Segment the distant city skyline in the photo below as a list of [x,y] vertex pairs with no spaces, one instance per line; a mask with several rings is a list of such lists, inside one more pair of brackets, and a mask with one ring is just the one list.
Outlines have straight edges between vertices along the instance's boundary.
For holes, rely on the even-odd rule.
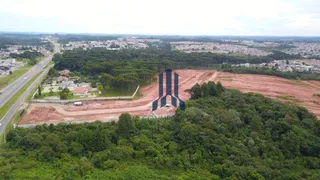
[[178,0],[172,1],[168,0],[156,1],[138,0],[132,1],[126,0],[110,1],[100,0],[82,1],[70,0],[66,1],[60,0],[51,1],[31,0],[27,1],[21,0],[2,0],[0,8],[0,31],[56,33],[78,33],[101,34],[136,34],[159,35],[212,35],[259,36],[263,35],[272,36],[320,36],[320,0],[267,0],[263,1],[253,0],[241,0],[243,1],[229,0],[220,1],[212,0],[196,0],[198,1]]

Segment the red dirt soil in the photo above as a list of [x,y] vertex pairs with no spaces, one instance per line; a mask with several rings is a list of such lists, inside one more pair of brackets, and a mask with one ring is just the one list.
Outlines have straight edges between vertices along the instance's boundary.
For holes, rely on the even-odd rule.
[[[151,113],[151,104],[158,96],[158,83],[154,83],[141,89],[140,88],[140,93],[144,96],[136,100],[127,101],[123,100],[95,101],[89,101],[83,102],[84,106],[75,106],[72,104],[65,105],[61,104],[43,103],[33,103],[27,112],[23,117],[19,124],[32,124],[51,123],[66,122],[87,120],[88,121],[97,120],[106,121],[117,120],[122,113],[129,113],[135,116],[140,116],[157,117],[171,115],[175,113],[175,108],[171,107],[158,109],[157,111]],[[179,97],[183,100],[188,100],[190,96],[188,93],[184,92],[184,90],[189,89],[196,83],[202,83],[211,80],[215,80],[217,73],[211,70],[178,70],[174,71],[179,75]],[[43,114],[44,110],[50,106],[50,113]]]
[[320,118],[320,98],[313,95],[320,93],[320,82],[316,81],[310,81],[290,80],[278,77],[261,75],[243,74],[221,73],[219,72],[217,80],[221,82],[224,87],[237,89],[243,92],[249,92],[260,93],[267,97],[269,97],[276,100],[288,102],[303,106],[316,115],[319,120]]
[[[189,89],[196,83],[202,84],[203,82],[212,81],[221,81],[224,87],[238,89],[244,92],[251,92],[264,94],[265,96],[281,101],[288,101],[305,107],[319,118],[320,118],[320,98],[312,95],[320,93],[320,82],[314,81],[295,81],[271,76],[244,74],[237,74],[217,72],[212,70],[174,70],[179,76],[179,97],[183,100],[188,100],[191,96],[183,90]],[[33,103],[21,120],[19,124],[30,124],[53,123],[79,121],[91,121],[95,120],[108,121],[117,120],[122,113],[128,113],[135,116],[159,117],[174,114],[175,107],[162,108],[152,113],[151,111],[151,104],[158,96],[158,83],[154,83],[139,90],[143,97],[136,100],[124,101],[126,100],[92,101],[83,102],[85,106],[75,106],[72,104],[67,105],[47,103]]]

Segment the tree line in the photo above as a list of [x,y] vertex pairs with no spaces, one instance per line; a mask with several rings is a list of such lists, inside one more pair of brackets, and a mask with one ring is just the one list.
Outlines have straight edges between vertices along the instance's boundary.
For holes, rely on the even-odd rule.
[[64,35],[57,35],[58,39],[59,38],[58,42],[64,44],[66,44],[70,42],[71,41],[101,41],[114,40],[118,38],[118,36],[100,36],[84,35],[68,34]]
[[34,65],[37,64],[37,59],[41,57],[43,57],[45,56],[41,53],[37,51],[26,51],[20,54],[14,53],[10,53],[10,57],[13,58],[27,59],[31,60],[29,62],[30,65]]
[[216,54],[208,52],[194,53],[186,53],[178,51],[172,50],[169,44],[160,48],[132,49],[123,49],[118,51],[108,50],[104,48],[93,48],[89,50],[78,49],[70,50],[65,51],[63,54],[58,54],[54,57],[55,65],[56,69],[69,69],[73,71],[77,71],[81,72],[86,67],[88,63],[97,63],[115,61],[117,62],[141,60],[156,60],[161,62],[164,61],[169,61],[172,67],[180,68],[201,68],[210,67],[213,65],[225,63],[239,64],[240,63],[252,63],[256,64],[266,62],[270,62],[276,59],[280,59],[284,56],[283,53],[275,51],[273,55],[260,57],[256,56],[232,56],[225,54]]
[[76,72],[89,79],[93,84],[100,83],[104,88],[111,87],[130,90],[135,89],[138,84],[152,81],[157,73],[161,72],[167,68],[179,69],[186,68],[213,68],[220,64],[227,63],[254,63],[271,62],[275,56],[282,57],[284,53],[276,52],[272,55],[263,57],[251,56],[231,56],[223,54],[203,53],[187,53],[171,50],[170,44],[164,44],[156,48],[138,49],[123,49],[118,51],[108,50],[104,48],[94,48],[89,50],[77,49],[65,51],[63,54],[56,54],[53,59],[55,63],[55,69],[58,70],[68,69],[73,72]]
[[239,74],[258,74],[275,76],[284,78],[289,79],[309,80],[315,80],[320,81],[320,77],[319,73],[305,72],[300,72],[296,71],[290,72],[281,72],[274,68],[262,67],[235,67],[230,65],[232,64],[226,64],[222,65],[218,65],[217,68],[217,69],[224,72],[229,72]]
[[5,48],[9,45],[32,45],[39,46],[49,44],[49,42],[43,42],[41,39],[41,35],[22,34],[17,34],[7,33],[3,33],[5,34],[0,34],[0,49],[7,49]]

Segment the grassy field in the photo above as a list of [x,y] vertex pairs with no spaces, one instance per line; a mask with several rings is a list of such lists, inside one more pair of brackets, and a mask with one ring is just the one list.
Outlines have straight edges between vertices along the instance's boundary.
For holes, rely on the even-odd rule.
[[40,81],[38,85],[33,88],[33,89],[26,99],[28,101],[31,99],[35,91],[37,91],[39,85],[47,78],[48,74],[46,74]]
[[301,103],[305,101],[298,99],[297,99],[293,96],[279,95],[281,96],[276,96],[277,98],[285,100],[290,102]]
[[113,88],[109,87],[107,88],[103,91],[100,91],[103,93],[98,96],[103,97],[108,97],[123,96],[131,96],[135,91],[135,89],[131,91],[127,91],[116,88]]
[[51,61],[44,67],[47,68],[55,63],[52,61]]
[[1,90],[11,83],[17,79],[21,76],[25,74],[32,66],[28,65],[26,65],[15,71],[10,75],[5,76],[1,77],[0,78],[0,90]]
[[135,96],[134,96],[132,100],[136,100],[142,98],[143,96],[143,95],[140,91],[140,89],[139,89]]
[[291,100],[295,98],[292,96],[280,95],[282,96],[275,96],[281,99],[287,100]]
[[[43,99],[47,97],[56,97],[60,98],[60,94],[59,92],[55,92],[51,93],[50,92],[46,93],[43,93],[42,91],[41,96],[36,95],[38,94],[37,88],[36,87],[33,91],[33,92],[37,91],[37,93],[34,98],[35,99]],[[77,99],[82,98],[84,97],[73,95],[70,92],[67,98],[68,99]],[[30,100],[31,98],[33,94],[31,94]]]
[[289,83],[291,83],[293,85],[304,87],[313,87],[313,86],[307,83],[300,80],[290,80]]
[[36,76],[35,76],[22,88],[13,96],[12,96],[10,100],[0,108],[0,119],[2,119],[2,118],[7,112],[11,107],[18,99],[27,89],[40,75],[43,72],[38,73]]

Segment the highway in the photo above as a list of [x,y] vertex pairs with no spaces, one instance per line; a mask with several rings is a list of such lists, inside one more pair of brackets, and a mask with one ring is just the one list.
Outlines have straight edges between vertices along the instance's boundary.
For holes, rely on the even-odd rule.
[[58,46],[60,45],[55,43],[55,52],[47,56],[44,60],[40,62],[29,70],[27,73],[12,83],[2,90],[2,94],[0,96],[0,107],[1,107],[14,95],[35,76],[42,71],[43,71],[41,74],[28,88],[18,99],[11,107],[5,115],[1,120],[0,133],[1,134],[4,132],[5,128],[11,119],[15,112],[19,110],[20,107],[26,98],[36,86],[48,72],[50,67],[46,68],[44,67],[51,61],[54,54],[54,53],[59,52],[60,47]]
[[50,55],[36,65],[34,66],[26,73],[10,84],[2,90],[2,94],[0,96],[0,108],[20,89],[34,76],[43,70],[46,65],[50,62],[53,56],[53,54],[50,54]]
[[10,84],[2,90],[2,94],[0,96],[0,109],[18,90],[20,89],[34,76],[40,72],[42,71],[44,65],[45,65],[52,59],[52,55],[50,55],[47,57],[41,62],[34,66],[26,73]]

